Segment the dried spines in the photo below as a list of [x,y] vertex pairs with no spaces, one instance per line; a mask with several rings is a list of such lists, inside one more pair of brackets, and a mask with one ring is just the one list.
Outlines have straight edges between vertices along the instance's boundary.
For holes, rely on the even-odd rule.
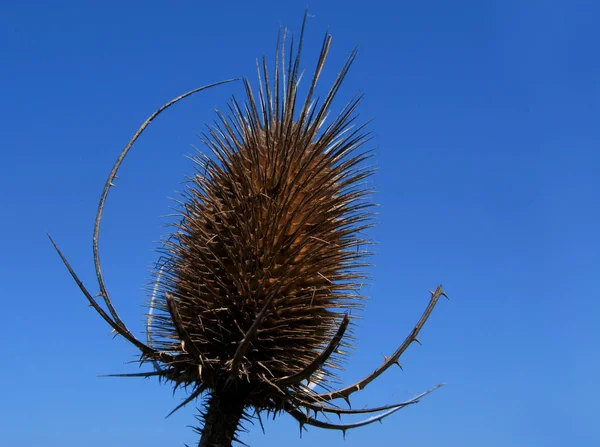
[[[266,303],[268,311],[260,323],[241,362],[242,377],[259,388],[272,387],[282,378],[293,376],[306,368],[335,335],[341,321],[336,310],[355,309],[361,306],[362,297],[356,292],[365,276],[360,270],[367,252],[357,249],[369,243],[356,234],[369,225],[369,203],[364,200],[369,192],[361,182],[372,172],[361,165],[369,155],[357,151],[367,138],[361,129],[352,129],[354,112],[360,98],[352,99],[325,131],[320,132],[327,111],[355,54],[351,55],[320,108],[312,107],[314,90],[332,40],[327,34],[308,94],[298,117],[294,119],[298,89],[299,54],[290,59],[287,73],[277,65],[273,89],[268,84],[268,71],[265,62],[262,69],[266,84],[260,86],[257,103],[249,83],[245,81],[248,103],[242,108],[234,99],[230,106],[230,118],[218,113],[219,119],[202,138],[217,159],[197,158],[197,173],[190,182],[176,236],[166,247],[169,256],[162,286],[165,292],[172,293],[187,333],[215,375],[224,377],[237,349]],[[169,340],[182,337],[169,324],[169,315],[156,318],[156,334],[164,335],[162,349],[183,349]],[[335,354],[319,369],[336,367],[340,355]]]

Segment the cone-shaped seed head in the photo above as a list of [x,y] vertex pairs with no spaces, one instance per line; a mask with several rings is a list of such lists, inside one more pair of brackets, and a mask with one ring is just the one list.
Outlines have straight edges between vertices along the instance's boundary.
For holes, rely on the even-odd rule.
[[[181,325],[193,347],[181,343],[181,328],[176,328],[165,297],[159,307],[165,312],[154,320],[154,333],[160,335],[160,348],[176,354],[190,354],[190,365],[202,364],[201,379],[207,389],[219,389],[233,376],[247,392],[250,405],[265,406],[277,392],[277,380],[300,373],[328,344],[337,331],[344,313],[361,306],[363,299],[358,290],[364,277],[365,241],[358,234],[370,224],[370,205],[364,180],[372,171],[363,164],[369,154],[360,149],[367,138],[361,127],[354,127],[354,111],[360,99],[350,101],[334,119],[325,119],[335,95],[355,56],[354,50],[323,101],[315,100],[314,90],[329,49],[330,36],[326,35],[314,75],[302,107],[297,107],[299,77],[300,47],[285,67],[284,54],[279,44],[272,84],[269,79],[266,61],[259,70],[260,87],[257,98],[246,80],[247,103],[243,108],[233,99],[228,117],[218,114],[219,120],[203,138],[214,156],[196,158],[197,170],[190,182],[181,210],[182,216],[175,233],[166,247],[167,261],[161,286],[165,296],[171,295],[181,319]],[[337,352],[324,366],[335,367],[341,356]],[[320,368],[317,374],[328,373],[328,369]]]

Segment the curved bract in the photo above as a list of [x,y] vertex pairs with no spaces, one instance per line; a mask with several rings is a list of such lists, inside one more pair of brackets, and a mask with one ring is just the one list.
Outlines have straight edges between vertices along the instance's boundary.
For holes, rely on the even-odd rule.
[[[94,260],[100,292],[95,298],[86,289],[55,244],[58,253],[90,303],[114,330],[142,351],[141,362],[152,362],[153,372],[116,376],[143,377],[157,376],[178,386],[192,387],[188,397],[173,412],[204,394],[208,399],[200,445],[231,445],[240,422],[252,414],[287,412],[302,424],[344,431],[372,423],[414,403],[436,387],[406,402],[371,409],[347,410],[327,403],[361,390],[391,366],[413,342],[441,296],[446,296],[441,286],[435,290],[421,319],[399,348],[370,375],[351,386],[332,391],[330,383],[346,352],[340,347],[351,348],[349,329],[353,312],[362,308],[364,300],[360,293],[370,252],[363,248],[371,243],[360,235],[374,223],[366,180],[374,171],[366,163],[371,153],[363,147],[369,137],[363,126],[356,123],[357,96],[347,103],[336,117],[325,119],[358,51],[354,49],[323,99],[314,96],[330,48],[331,35],[325,35],[316,67],[303,99],[299,99],[300,63],[305,21],[297,49],[284,53],[285,33],[278,40],[274,71],[270,75],[265,58],[258,66],[259,88],[256,93],[244,77],[247,101],[242,106],[233,98],[227,114],[222,114],[202,137],[213,156],[195,156],[196,171],[188,183],[176,229],[162,249],[163,261],[158,271],[147,326],[147,344],[134,337],[117,314],[105,286],[100,263],[98,240],[103,209],[120,165],[138,137],[158,114],[182,99],[207,88],[233,81],[229,80],[196,89],[170,101],[145,122],[119,156],[107,180],[98,209],[94,233]],[[318,419],[318,412],[342,415],[380,412],[364,421],[350,424],[336,424]],[[318,393],[313,386],[316,382],[328,392]],[[97,298],[102,297],[106,311]]]

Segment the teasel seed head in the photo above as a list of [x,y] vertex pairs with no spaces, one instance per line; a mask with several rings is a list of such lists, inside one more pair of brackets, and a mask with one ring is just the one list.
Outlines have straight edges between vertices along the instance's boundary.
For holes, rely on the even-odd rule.
[[[151,329],[157,338],[156,348],[180,356],[194,350],[202,363],[202,382],[209,391],[234,385],[245,394],[249,406],[281,411],[285,400],[278,383],[305,370],[336,334],[345,315],[362,308],[364,298],[359,291],[366,278],[365,268],[369,242],[362,234],[372,223],[372,205],[366,179],[374,171],[366,163],[371,153],[363,147],[369,137],[362,126],[356,124],[356,110],[361,98],[352,99],[335,118],[326,119],[333,100],[357,53],[354,49],[324,101],[315,98],[315,90],[330,47],[331,36],[327,33],[308,91],[301,104],[299,99],[301,35],[299,47],[285,69],[284,39],[278,44],[273,85],[269,84],[269,73],[265,59],[259,71],[259,88],[257,96],[247,79],[243,80],[247,96],[243,107],[233,98],[227,115],[218,112],[218,121],[201,137],[213,156],[197,155],[194,159],[196,170],[189,182],[180,208],[181,218],[163,250],[165,260],[157,308],[164,310]],[[330,357],[310,375],[326,378],[338,367],[342,356],[337,347]],[[176,307],[180,317],[180,328],[173,324],[172,307]],[[180,343],[181,331],[187,333],[186,342]]]
[[[403,343],[372,372],[350,386],[333,390],[336,373],[352,344],[350,321],[365,302],[360,290],[365,280],[370,241],[362,233],[373,224],[373,206],[367,181],[374,169],[367,164],[371,151],[364,147],[370,136],[357,121],[358,96],[351,99],[334,118],[328,117],[333,101],[358,51],[354,49],[323,99],[316,97],[317,84],[330,49],[331,36],[326,32],[315,70],[302,101],[300,93],[300,63],[306,14],[297,48],[291,43],[286,64],[285,33],[279,39],[271,82],[265,57],[258,65],[258,91],[254,92],[248,79],[242,79],[247,97],[243,107],[233,98],[227,115],[217,111],[217,120],[202,137],[212,156],[198,155],[193,158],[196,170],[187,185],[174,231],[161,249],[163,255],[152,290],[146,344],[137,339],[120,319],[107,290],[101,268],[98,241],[103,210],[120,165],[139,136],[160,113],[190,95],[237,79],[226,80],[195,89],[170,101],[151,115],[121,152],[107,179],[98,207],[93,236],[94,262],[100,293],[92,296],[52,239],[54,247],[88,301],[113,330],[141,351],[140,363],[152,362],[155,371],[114,375],[133,377],[156,377],[188,390],[188,396],[174,411],[206,395],[199,447],[230,446],[246,421],[256,416],[262,424],[261,411],[275,415],[285,411],[298,421],[302,431],[306,425],[345,432],[381,420],[439,388],[441,384],[405,402],[358,410],[346,409],[331,403],[360,391],[394,365],[400,366],[399,357],[414,343],[441,296],[447,297],[440,284],[432,293],[426,309]],[[378,412],[364,421],[337,424],[317,418],[319,414],[355,415]]]

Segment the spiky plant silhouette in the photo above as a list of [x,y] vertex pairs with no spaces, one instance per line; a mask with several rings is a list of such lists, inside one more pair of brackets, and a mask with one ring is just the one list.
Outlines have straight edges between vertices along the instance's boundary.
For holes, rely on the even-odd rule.
[[[123,159],[149,123],[164,110],[189,95],[232,80],[223,81],[190,91],[161,107],[139,129],[118,158],[106,182],[98,208],[93,237],[94,260],[100,293],[94,297],[83,285],[53,240],[53,245],[92,306],[113,329],[141,351],[140,363],[151,362],[155,371],[116,376],[157,377],[189,390],[189,395],[174,411],[199,398],[206,398],[199,446],[231,446],[243,421],[265,413],[275,415],[285,412],[304,425],[344,431],[379,421],[433,391],[436,387],[406,402],[360,410],[344,409],[330,402],[346,399],[372,382],[399,359],[418,334],[443,292],[441,285],[434,292],[422,317],[398,349],[367,377],[337,391],[330,386],[346,350],[353,345],[348,329],[353,310],[361,308],[364,300],[359,293],[369,252],[361,248],[370,243],[359,235],[374,222],[366,179],[373,171],[365,162],[372,154],[362,147],[369,137],[362,125],[355,125],[359,97],[354,97],[326,127],[326,118],[335,97],[357,54],[355,47],[322,102],[315,98],[315,89],[330,48],[331,36],[326,33],[305,100],[298,108],[299,69],[306,15],[297,49],[291,44],[286,65],[285,31],[278,40],[272,84],[265,58],[257,67],[260,87],[257,100],[247,79],[243,79],[248,103],[241,107],[233,98],[229,117],[218,113],[218,120],[202,138],[214,157],[196,156],[196,172],[188,184],[176,230],[163,247],[164,262],[160,265],[152,297],[145,344],[136,338],[118,316],[105,285],[101,269],[98,242],[101,219],[107,196]],[[319,418],[319,413],[343,415],[379,413],[356,423],[333,423]],[[323,389],[315,392],[316,383]]]

